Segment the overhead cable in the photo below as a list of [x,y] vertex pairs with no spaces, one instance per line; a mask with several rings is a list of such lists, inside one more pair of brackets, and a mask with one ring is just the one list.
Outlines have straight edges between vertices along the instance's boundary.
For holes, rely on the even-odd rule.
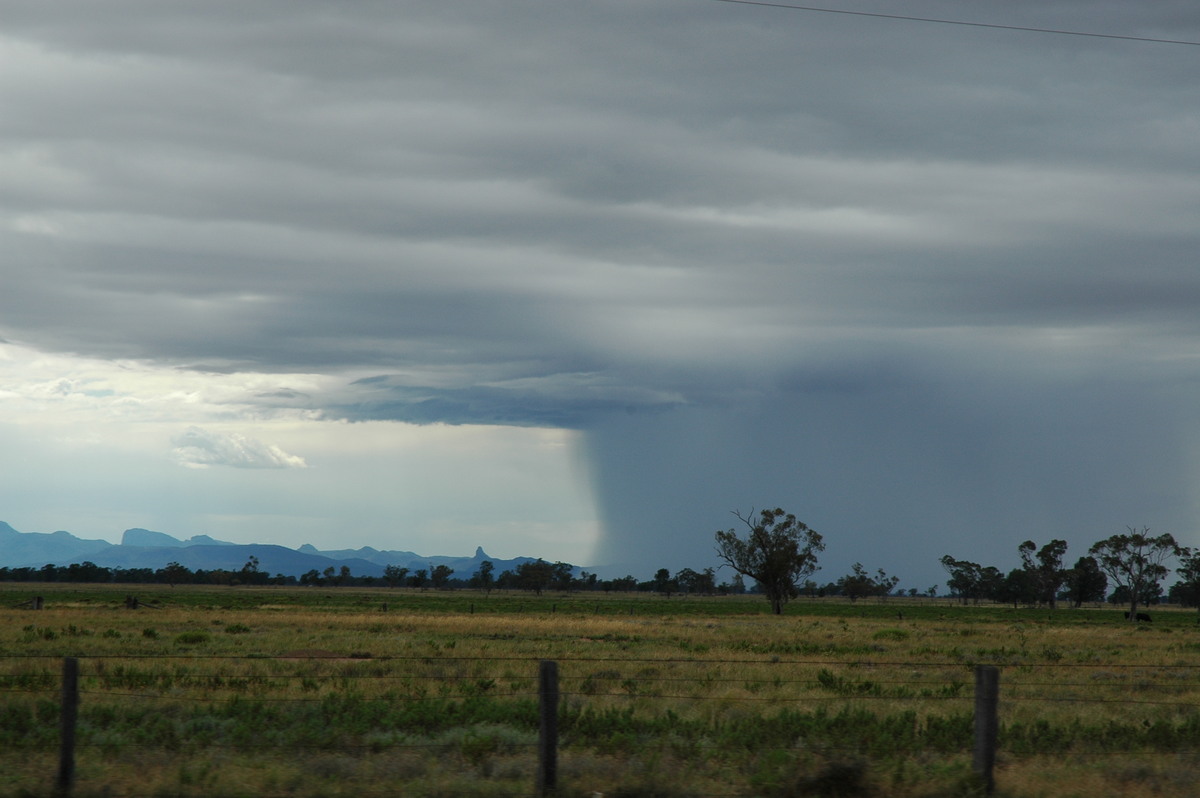
[[765,0],[714,0],[725,3],[769,7],[793,10],[885,19],[994,29],[1014,31],[1132,41],[1148,43],[1200,46],[1198,41],[1182,40],[1080,31],[1074,30],[1021,26],[914,16],[797,5]]

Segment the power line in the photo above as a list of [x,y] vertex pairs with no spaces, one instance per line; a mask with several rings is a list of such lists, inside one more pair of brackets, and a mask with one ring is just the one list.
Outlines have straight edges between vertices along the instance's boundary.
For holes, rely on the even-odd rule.
[[1200,46],[1199,41],[1180,40],[1078,31],[1072,30],[1010,25],[881,13],[796,5],[762,0],[715,0],[725,3],[769,7],[802,11],[928,23],[1061,35],[1120,40],[1149,43]]

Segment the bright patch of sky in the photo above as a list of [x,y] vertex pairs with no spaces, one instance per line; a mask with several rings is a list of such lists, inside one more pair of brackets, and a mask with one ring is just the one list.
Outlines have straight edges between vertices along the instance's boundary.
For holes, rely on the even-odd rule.
[[539,556],[563,560],[595,546],[598,532],[575,452],[578,432],[522,427],[327,420],[291,405],[298,395],[319,392],[327,381],[314,374],[201,373],[130,361],[117,362],[42,353],[10,344],[0,346],[0,402],[6,408],[0,431],[7,455],[0,461],[10,524],[23,531],[67,530],[78,536],[119,542],[124,528],[154,528],[184,539],[198,533],[238,543],[262,542],[296,547],[308,541],[323,548],[375,548],[467,555],[480,545],[496,557]]

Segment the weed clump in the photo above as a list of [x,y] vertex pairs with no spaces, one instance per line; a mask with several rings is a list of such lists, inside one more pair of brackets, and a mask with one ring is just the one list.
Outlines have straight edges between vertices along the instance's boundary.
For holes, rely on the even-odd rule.
[[906,629],[886,628],[877,631],[872,635],[872,639],[877,640],[890,640],[901,641],[906,640],[910,637],[910,633]]

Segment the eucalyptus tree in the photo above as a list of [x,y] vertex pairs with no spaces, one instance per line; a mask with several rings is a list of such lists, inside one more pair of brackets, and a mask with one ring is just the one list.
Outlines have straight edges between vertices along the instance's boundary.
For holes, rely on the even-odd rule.
[[861,597],[877,596],[884,597],[891,593],[899,582],[899,577],[888,576],[883,569],[878,569],[874,576],[868,573],[861,563],[857,562],[852,565],[851,573],[841,577],[837,581],[836,585],[840,590],[842,595],[854,601]]
[[410,569],[394,564],[389,564],[385,567],[383,576],[389,587],[394,588],[404,585]]
[[1027,574],[1036,602],[1046,604],[1053,609],[1057,607],[1057,594],[1066,578],[1066,573],[1062,563],[1067,547],[1066,541],[1055,539],[1038,549],[1033,540],[1026,540],[1018,547],[1023,569]]
[[441,589],[445,587],[450,577],[454,574],[454,569],[444,564],[440,564],[431,568],[430,577],[432,584],[435,589]]
[[951,594],[961,599],[965,606],[971,600],[978,601],[982,592],[984,579],[983,568],[980,564],[969,561],[956,559],[948,554],[940,558],[939,562],[948,573],[947,586]]
[[1169,571],[1165,563],[1173,557],[1184,557],[1186,552],[1168,532],[1154,537],[1146,526],[1139,530],[1127,526],[1128,533],[1115,535],[1094,544],[1089,550],[1102,571],[1118,586],[1127,590],[1130,604],[1128,616],[1131,623],[1136,623],[1139,598],[1150,588],[1156,587]]
[[1200,552],[1196,552],[1186,548],[1180,559],[1179,566],[1176,570],[1180,577],[1180,581],[1172,590],[1172,595],[1178,596],[1188,604],[1193,604],[1200,607]]
[[791,514],[777,508],[762,510],[756,519],[752,511],[744,517],[734,510],[734,515],[747,527],[746,538],[741,537],[736,529],[717,531],[715,535],[717,555],[736,572],[756,580],[769,602],[774,614],[781,614],[785,602],[799,594],[797,586],[818,569],[817,554],[824,549],[823,537]]
[[1072,602],[1074,607],[1078,608],[1082,606],[1084,602],[1099,602],[1104,600],[1108,582],[1107,578],[1094,557],[1090,556],[1085,556],[1079,558],[1073,567],[1066,572],[1065,586],[1067,595]]
[[472,586],[482,590],[486,593],[490,593],[495,583],[494,570],[494,564],[490,559],[481,561],[478,569],[472,577],[471,582]]

